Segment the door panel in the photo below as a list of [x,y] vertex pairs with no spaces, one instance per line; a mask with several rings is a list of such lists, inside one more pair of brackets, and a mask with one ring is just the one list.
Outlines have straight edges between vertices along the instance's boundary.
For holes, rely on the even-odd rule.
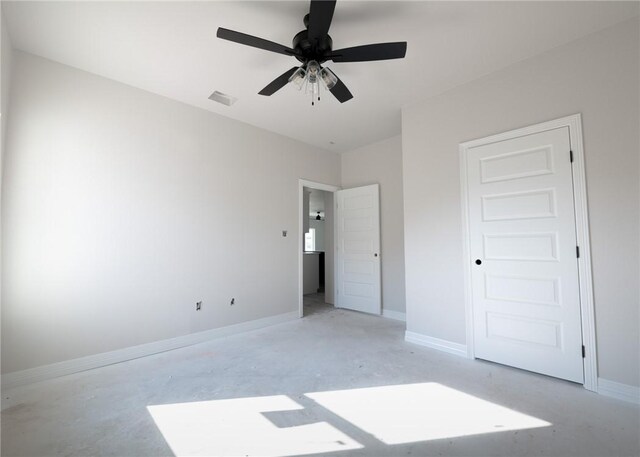
[[580,320],[580,305],[572,176],[568,127],[543,132],[467,149],[467,182],[469,209],[469,231],[475,356],[481,358],[577,382],[583,383],[582,338]]
[[376,314],[381,314],[380,250],[379,209],[379,188],[378,184],[356,188],[343,190],[335,192],[337,206],[336,229],[337,270],[337,306],[358,311]]

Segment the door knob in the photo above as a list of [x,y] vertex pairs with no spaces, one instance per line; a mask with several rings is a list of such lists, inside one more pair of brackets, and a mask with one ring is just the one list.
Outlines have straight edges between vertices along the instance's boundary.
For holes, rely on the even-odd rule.
[[374,253],[374,257],[378,257],[378,253]]
[[479,259],[476,259],[475,262],[476,265],[481,265],[482,263],[483,262]]

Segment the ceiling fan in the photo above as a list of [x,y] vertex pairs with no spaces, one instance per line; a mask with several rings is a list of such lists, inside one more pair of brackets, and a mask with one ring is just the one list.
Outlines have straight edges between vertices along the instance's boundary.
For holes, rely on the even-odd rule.
[[304,86],[307,93],[311,93],[313,103],[320,98],[320,82],[342,103],[354,97],[341,80],[328,68],[321,65],[327,61],[340,62],[358,62],[405,58],[407,42],[396,42],[372,44],[334,50],[332,40],[328,33],[336,4],[336,0],[311,0],[309,13],[303,19],[306,29],[295,34],[291,48],[274,42],[239,32],[223,28],[218,28],[217,37],[222,39],[294,57],[303,65],[293,67],[275,79],[260,91],[260,95],[270,96],[290,82],[294,84],[300,89]]

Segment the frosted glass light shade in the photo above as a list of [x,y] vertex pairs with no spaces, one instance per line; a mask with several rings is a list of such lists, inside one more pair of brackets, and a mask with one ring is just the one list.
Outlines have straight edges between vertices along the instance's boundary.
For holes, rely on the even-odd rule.
[[328,90],[332,89],[334,87],[338,80],[337,76],[329,69],[327,68],[323,68],[320,74],[321,78],[325,85]]
[[301,89],[306,77],[306,72],[304,68],[300,67],[295,71],[289,79],[288,82],[293,83],[298,89],[299,90]]

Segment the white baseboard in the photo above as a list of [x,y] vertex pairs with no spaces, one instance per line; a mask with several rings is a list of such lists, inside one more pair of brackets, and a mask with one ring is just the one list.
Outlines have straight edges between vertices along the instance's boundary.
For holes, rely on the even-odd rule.
[[640,404],[640,388],[635,386],[628,385],[608,380],[602,378],[598,378],[598,383],[597,392],[602,395],[636,404]]
[[390,310],[387,310],[383,309],[382,314],[382,316],[387,318],[396,320],[406,322],[406,314],[402,312]]
[[462,344],[436,338],[414,332],[406,331],[405,334],[405,341],[449,353],[455,355],[467,358],[468,357],[467,350],[467,346]]
[[6,374],[1,377],[2,390],[46,380],[126,361],[204,342],[210,340],[258,329],[290,321],[298,318],[298,311],[286,313],[223,327],[131,347],[69,360]]

